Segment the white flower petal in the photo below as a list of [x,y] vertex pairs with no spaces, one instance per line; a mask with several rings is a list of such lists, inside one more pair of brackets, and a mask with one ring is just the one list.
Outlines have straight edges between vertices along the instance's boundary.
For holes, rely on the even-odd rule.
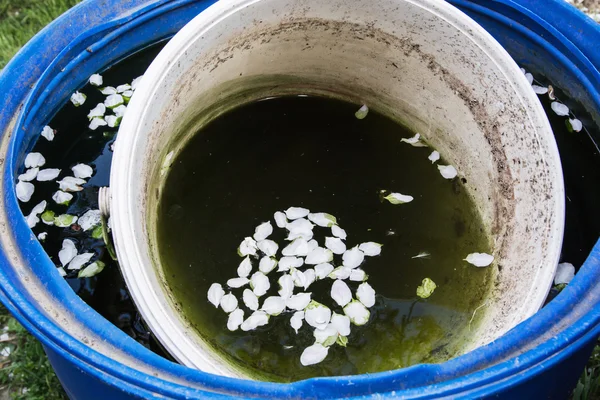
[[280,259],[278,263],[278,272],[282,272],[290,270],[290,268],[297,268],[301,267],[304,263],[304,262],[303,258],[298,257],[286,256]]
[[65,270],[63,269],[65,268],[57,267],[58,272],[61,277],[65,277],[67,274]]
[[83,190],[83,189],[82,185],[86,183],[86,181],[82,179],[73,177],[65,177],[60,181],[56,181],[59,185],[60,190],[68,192],[75,192]]
[[140,76],[134,79],[133,80],[131,84],[131,89],[135,91],[140,82],[143,77],[144,76]]
[[395,205],[408,203],[414,200],[412,196],[400,194],[401,193],[392,193],[387,196],[384,197],[384,199],[389,201],[390,203]]
[[70,270],[79,270],[83,266],[90,261],[90,260],[94,255],[94,253],[84,253],[82,254],[76,255],[69,263],[67,268]]
[[62,228],[71,226],[71,225],[76,223],[78,219],[78,217],[73,215],[67,214],[62,214],[54,218],[54,225],[58,227],[62,227]]
[[342,256],[343,266],[353,269],[357,267],[364,261],[364,253],[360,250],[358,246],[346,251]]
[[308,219],[315,224],[322,227],[331,227],[337,224],[337,220],[333,215],[321,212],[322,213],[309,213],[308,215]]
[[255,311],[257,310],[259,306],[259,302],[258,298],[251,289],[244,289],[243,294],[243,301],[244,303],[250,310]]
[[374,242],[365,242],[360,245],[359,248],[366,256],[378,256],[381,252],[382,246],[384,245]]
[[230,279],[227,281],[227,285],[232,288],[239,288],[249,283],[249,279],[248,279],[244,277],[237,277],[239,278],[234,278]]
[[464,260],[473,265],[477,267],[486,267],[490,265],[494,260],[494,256],[484,253],[470,253]]
[[291,275],[287,274],[283,274],[278,280],[278,285],[279,283],[280,288],[278,292],[281,297],[285,299],[289,298],[293,295],[294,285],[293,279]]
[[49,181],[53,180],[57,178],[61,171],[60,169],[43,169],[38,172],[37,176],[37,180],[40,181]]
[[270,287],[270,283],[268,277],[261,272],[257,271],[251,276],[250,285],[253,290],[254,294],[259,297],[264,295]]
[[428,157],[429,160],[433,163],[437,162],[440,158],[440,153],[437,151],[433,151]]
[[34,206],[30,213],[26,218],[29,227],[31,228],[35,227],[35,226],[40,220],[38,216],[40,214],[45,210],[47,204],[46,201],[43,201]]
[[134,92],[131,90],[127,90],[122,93],[122,95],[126,101],[129,101],[131,97],[132,97]]
[[90,264],[83,269],[79,271],[79,272],[77,276],[79,278],[87,278],[92,277],[100,273],[105,268],[105,264],[101,261],[97,261]]
[[303,366],[307,366],[317,364],[324,360],[327,356],[329,348],[322,345],[318,343],[315,343],[304,350],[301,356],[300,361]]
[[359,268],[355,268],[357,269],[352,269],[349,278],[350,281],[360,281],[358,282],[364,281],[367,279],[367,275],[366,275],[365,271]]
[[49,126],[44,126],[44,127],[41,132],[41,136],[45,138],[49,141],[53,141],[54,138],[56,133],[56,130],[53,129]]
[[72,200],[73,196],[72,194],[64,192],[60,190],[53,194],[52,198],[57,204],[62,205],[68,205],[68,203]]
[[331,228],[333,236],[337,237],[343,240],[345,240],[347,237],[345,230],[336,225],[335,225],[331,227]]
[[238,304],[238,300],[237,299],[233,294],[230,293],[225,295],[221,298],[220,304],[221,308],[227,313],[229,313],[233,311],[237,308]]
[[411,145],[415,147],[427,147],[427,144],[423,143],[421,140],[421,136],[418,132],[414,137],[408,139],[404,138],[400,141]]
[[334,268],[330,263],[321,263],[323,264],[319,264],[314,267],[315,273],[317,279],[323,279],[330,275]]
[[360,302],[355,299],[348,304],[343,309],[346,316],[348,316],[351,322],[356,325],[359,326],[363,325],[367,323],[370,317],[370,313],[366,307]]
[[19,181],[29,182],[35,179],[36,178],[39,171],[39,168],[35,167],[37,168],[31,168],[27,169],[24,173],[19,175],[18,178]]
[[526,73],[525,76],[529,84],[532,85],[534,80],[533,75],[530,73]]
[[303,287],[305,286],[307,282],[307,277],[303,274],[305,273],[296,269],[291,269],[290,271],[294,282],[295,286],[299,287]]
[[[365,282],[365,283],[360,284],[356,292],[356,295],[359,301],[368,308],[372,307],[375,303],[375,292],[373,288],[369,284]],[[340,281],[335,281],[338,282]]]
[[352,271],[352,269],[348,267],[342,266],[334,269],[328,276],[332,279],[339,279],[343,280],[348,279]]
[[39,241],[45,241],[47,237],[47,232],[42,232],[38,234],[37,237]]
[[285,212],[286,216],[289,220],[293,220],[306,217],[310,212],[308,209],[299,207],[289,207]]
[[30,168],[41,167],[46,164],[45,163],[46,161],[42,154],[37,152],[30,152],[26,157],[24,162],[25,168]]
[[342,307],[349,303],[352,299],[352,294],[350,289],[344,281],[340,280],[335,280],[331,288],[331,292],[330,293],[332,298],[336,303]]
[[313,239],[314,240],[311,240],[307,243],[308,247],[308,253],[309,253],[319,247],[319,245],[317,241]]
[[248,256],[246,256],[243,261],[239,264],[237,271],[239,277],[244,278],[248,277],[250,273],[252,270],[252,264]]
[[89,83],[94,86],[101,86],[103,82],[103,77],[99,74],[92,74],[89,79]]
[[554,112],[559,116],[568,116],[569,114],[569,108],[564,104],[555,101],[551,103],[551,107]]
[[307,293],[301,293],[293,295],[286,300],[286,306],[288,309],[300,311],[305,309],[311,302],[311,292]]
[[257,244],[255,240],[254,239],[250,237],[246,237],[242,242],[238,248],[238,253],[241,257],[245,257],[249,255],[256,255],[257,248]]
[[331,317],[331,310],[327,307],[313,300],[308,304],[305,310],[305,320],[309,325],[314,327],[318,329],[324,329],[329,324]]
[[276,296],[273,296],[266,298],[261,309],[263,311],[268,314],[272,316],[276,316],[282,313],[286,307],[286,301],[282,297]]
[[238,308],[229,314],[227,325],[228,330],[232,331],[236,331],[244,321],[244,311]]
[[18,199],[22,202],[28,202],[33,194],[35,189],[34,185],[29,182],[19,181],[16,185],[16,195]]
[[221,285],[217,283],[213,283],[210,287],[208,291],[208,300],[217,308],[218,308],[222,298],[225,294],[225,293]]
[[304,311],[298,311],[293,314],[293,315],[290,320],[290,324],[293,329],[294,329],[297,334],[299,332],[298,331],[302,326],[304,318]]
[[307,240],[311,239],[313,235],[313,231],[314,225],[305,218],[300,218],[287,224],[285,228],[289,231],[289,235],[287,240],[293,240],[297,238],[301,237]]
[[32,208],[31,213],[31,214],[38,215],[42,213],[46,208],[47,204],[46,200],[42,201]]
[[117,89],[117,93],[122,93],[130,90],[131,89],[131,85],[127,84],[124,84],[117,86],[116,91]]
[[121,105],[114,108],[113,111],[116,117],[120,117],[122,118],[124,116],[127,109],[127,106],[123,105]]
[[315,342],[323,345],[324,346],[328,347],[332,345],[336,342],[337,338],[339,335],[336,328],[330,323],[323,329],[316,329],[313,331],[313,335],[315,338]]
[[86,99],[86,95],[83,94],[77,91],[71,95],[70,100],[74,106],[78,107],[85,103]]
[[580,120],[576,119],[569,119],[569,122],[574,132],[579,132],[582,130],[583,126],[582,122]]
[[306,257],[305,262],[308,265],[315,265],[323,263],[331,262],[333,259],[333,254],[331,250],[319,247],[311,251]]
[[284,256],[304,256],[308,255],[309,251],[310,251],[308,243],[305,239],[301,238],[295,239],[287,246],[281,251]]
[[569,284],[575,275],[575,267],[570,263],[562,263],[558,264],[554,280],[554,285],[565,284]]
[[123,104],[124,104],[124,100],[121,94],[111,94],[105,99],[104,104],[107,108],[112,109],[113,109]]
[[548,88],[546,87],[541,86],[533,84],[532,87],[535,93],[539,95],[542,95],[548,93]]
[[304,271],[304,284],[303,286],[305,290],[316,280],[316,275],[314,269],[311,268]]
[[276,242],[275,242],[271,240],[267,239],[259,242],[257,244],[258,249],[263,252],[266,256],[271,257],[275,256],[279,247]]
[[255,232],[253,236],[256,241],[259,242],[266,239],[268,237],[273,233],[273,228],[270,222],[264,222],[257,227],[255,228]]
[[439,169],[441,175],[446,179],[454,179],[457,175],[457,171],[453,166],[449,165],[438,165],[438,171]]
[[121,121],[122,117],[121,117],[114,115],[108,115],[104,118],[108,126],[109,127],[114,128],[119,126]]
[[350,320],[348,316],[334,313],[331,319],[331,324],[341,336],[346,336],[350,335],[351,330],[350,325]]
[[92,118],[89,125],[89,129],[94,130],[101,126],[106,126],[107,124],[107,122],[101,117],[96,117]]
[[343,254],[346,250],[346,246],[344,242],[339,238],[335,237],[326,237],[325,240],[325,246],[329,249],[335,254]]
[[421,252],[415,256],[411,257],[413,259],[428,258],[432,255],[430,253],[426,252]]
[[269,317],[264,311],[257,310],[252,314],[244,321],[240,327],[242,331],[247,331],[255,329],[260,326],[268,325]]
[[76,178],[85,179],[90,178],[93,174],[93,168],[88,165],[80,163],[71,168],[73,174]]
[[285,213],[279,211],[274,213],[274,219],[276,223],[276,225],[280,228],[285,228],[288,222],[286,217]]
[[355,113],[355,117],[360,120],[365,119],[368,114],[369,110],[368,106],[363,104]]
[[58,254],[59,260],[61,262],[62,266],[66,266],[77,254],[77,250],[73,241],[69,239],[64,239],[62,243],[62,247]]
[[273,258],[265,256],[266,257],[261,258],[260,262],[259,263],[259,269],[263,274],[267,274],[271,272],[276,266],[277,264],[277,260]]
[[87,116],[90,120],[93,118],[98,117],[102,117],[105,115],[106,111],[106,107],[103,103],[99,103],[92,109],[91,109]]
[[417,289],[416,293],[418,297],[425,299],[431,296],[433,293],[437,286],[430,278],[424,278],[421,285],[417,287]]
[[117,94],[117,92],[116,88],[109,86],[99,89],[102,94],[107,96]]

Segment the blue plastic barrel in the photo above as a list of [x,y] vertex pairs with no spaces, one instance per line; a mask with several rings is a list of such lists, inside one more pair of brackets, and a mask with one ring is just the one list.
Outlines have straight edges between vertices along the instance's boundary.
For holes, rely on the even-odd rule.
[[[56,20],[28,43],[2,72],[0,86],[2,93],[0,117],[0,173],[2,188],[0,203],[0,299],[22,324],[42,342],[58,376],[72,399],[193,398],[267,397],[272,398],[398,397],[414,399],[447,398],[564,399],[571,392],[600,332],[600,242],[593,250],[573,281],[548,306],[495,342],[442,364],[413,366],[405,369],[366,375],[312,379],[288,384],[247,381],[211,375],[170,362],[149,351],[107,321],[84,303],[58,274],[55,267],[23,219],[14,191],[15,173],[43,126],[92,73],[103,70],[136,51],[173,35],[187,22],[213,2],[185,0],[87,0]],[[600,125],[600,26],[561,0],[450,0],[491,32],[518,62],[529,70],[546,77],[580,103],[596,125]]]

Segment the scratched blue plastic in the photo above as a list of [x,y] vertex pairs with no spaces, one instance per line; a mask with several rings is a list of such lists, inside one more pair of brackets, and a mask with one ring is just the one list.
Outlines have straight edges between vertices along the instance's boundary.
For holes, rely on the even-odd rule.
[[[106,68],[138,50],[172,35],[213,1],[169,0],[141,0],[115,1],[87,0],[58,19],[30,41],[3,71],[0,77],[1,105],[0,132],[12,132],[9,154],[4,163],[2,194],[10,224],[7,230],[19,245],[23,261],[39,276],[52,296],[65,304],[95,335],[153,368],[157,374],[142,373],[105,357],[68,335],[46,318],[21,285],[5,253],[0,249],[0,299],[28,330],[41,340],[58,375],[72,399],[192,398],[268,397],[273,398],[320,398],[385,396],[416,399],[493,397],[507,399],[566,398],[573,387],[600,332],[600,241],[572,283],[549,305],[494,343],[440,365],[421,365],[389,372],[361,376],[313,379],[286,385],[245,381],[211,375],[186,368],[163,359],[138,344],[83,303],[62,279],[22,218],[13,189],[14,176],[42,127],[61,106],[75,89],[83,84],[92,73]],[[561,0],[450,0],[457,6],[487,29],[526,68],[547,77],[586,107],[596,123],[600,125],[600,27]],[[190,384],[180,385],[155,376],[176,375]]]

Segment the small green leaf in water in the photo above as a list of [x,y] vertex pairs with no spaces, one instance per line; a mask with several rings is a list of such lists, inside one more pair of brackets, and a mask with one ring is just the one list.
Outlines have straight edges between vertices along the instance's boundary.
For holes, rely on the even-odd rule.
[[433,293],[437,286],[430,278],[426,278],[422,280],[422,285],[420,285],[417,289],[416,294],[421,298],[426,299],[424,298],[429,298]]
[[369,110],[367,106],[368,105],[362,105],[355,113],[355,117],[360,120],[364,119],[368,114]]
[[73,224],[77,221],[77,217],[73,215],[66,214],[62,214],[54,219],[54,222],[55,226],[60,227],[68,227]]
[[348,342],[348,338],[345,336],[338,336],[337,340],[336,341],[337,344],[343,347],[346,347]]
[[97,239],[102,239],[103,235],[103,232],[102,225],[98,225],[100,226],[95,227],[91,234],[92,238]]
[[48,225],[51,225],[55,223],[55,213],[51,210],[46,210],[45,212],[41,214],[41,218],[44,223]]
[[80,270],[78,274],[78,278],[86,278],[94,276],[101,272],[104,269],[105,265],[102,261],[97,261],[90,264],[86,267],[84,269]]

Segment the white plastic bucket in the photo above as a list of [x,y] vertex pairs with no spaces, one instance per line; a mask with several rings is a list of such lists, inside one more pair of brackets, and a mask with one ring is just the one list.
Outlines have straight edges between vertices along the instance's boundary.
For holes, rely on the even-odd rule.
[[111,212],[114,241],[122,271],[135,302],[152,331],[174,357],[187,366],[226,376],[245,376],[243,371],[212,351],[176,308],[162,276],[155,244],[155,214],[162,182],[161,175],[197,128],[228,109],[259,98],[293,93],[324,94],[368,105],[421,133],[467,180],[466,187],[478,207],[493,244],[498,268],[483,322],[473,332],[465,352],[492,341],[539,310],[549,290],[560,253],[564,219],[564,189],[558,152],[546,116],[522,72],[494,39],[465,15],[442,0],[325,0],[319,1],[281,0],[224,0],[215,4],[196,17],[173,38],[147,70],[119,130],[111,172]]

